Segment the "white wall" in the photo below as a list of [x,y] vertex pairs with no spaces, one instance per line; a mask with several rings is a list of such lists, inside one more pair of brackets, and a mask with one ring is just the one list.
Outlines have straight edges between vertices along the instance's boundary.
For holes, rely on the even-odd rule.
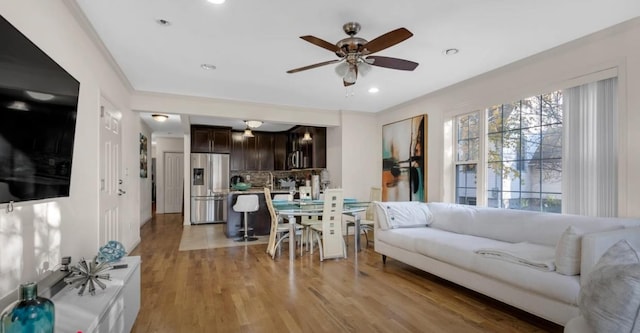
[[[160,214],[164,213],[164,152],[184,152],[183,138],[156,138],[155,152],[156,164],[156,213]],[[185,185],[190,183],[185,181]],[[184,155],[187,158],[188,153]],[[185,210],[186,208],[186,201],[185,203]]]
[[[71,256],[74,262],[81,258],[95,255],[100,245],[98,241],[99,145],[99,116],[101,94],[123,111],[123,140],[131,140],[133,128],[138,131],[138,125],[130,125],[131,113],[128,109],[130,94],[128,87],[111,68],[108,62],[91,41],[62,0],[0,1],[0,13],[10,22],[80,82],[80,89],[70,193],[69,197],[50,200],[30,201],[16,204],[14,213],[6,213],[6,205],[0,205],[0,298],[9,295],[21,283],[32,280],[39,280],[47,270],[55,268],[62,256]],[[138,220],[138,209],[135,204],[123,208],[124,220]],[[124,167],[131,168],[138,163],[131,160],[133,153],[130,149],[138,149],[125,146],[123,150]],[[137,181],[130,178],[130,187],[138,188]],[[138,235],[128,235],[127,240],[140,239]],[[134,209],[136,215],[128,215]]]
[[138,113],[129,111],[129,109],[121,108],[125,109],[121,122],[122,144],[122,153],[123,171],[121,177],[123,182],[119,187],[125,191],[120,200],[120,211],[119,218],[120,228],[122,236],[121,242],[129,252],[140,243],[140,231],[141,219],[140,215],[141,181],[139,163],[140,156],[139,143],[139,135],[142,131],[142,125]]
[[208,116],[223,117],[235,119],[256,119],[264,121],[298,125],[319,126],[338,126],[340,122],[340,112],[335,110],[324,110],[254,103],[198,97],[153,93],[136,92],[132,97],[131,109],[138,111]]
[[146,136],[148,141],[147,150],[148,163],[147,178],[140,178],[140,191],[139,200],[140,226],[148,221],[152,218],[152,179],[151,170],[152,158],[154,153],[152,149],[151,138],[151,129],[140,118],[139,120],[141,128],[140,133]]
[[619,75],[619,109],[620,113],[619,126],[619,216],[627,216],[640,217],[640,191],[633,191],[640,187],[640,175],[634,170],[640,170],[640,154],[633,148],[633,143],[640,142],[640,100],[640,51],[640,45],[637,41],[640,34],[640,19],[637,18],[606,30],[569,43],[454,85],[385,111],[379,114],[379,126],[399,120],[425,113],[429,115],[428,156],[429,160],[428,193],[429,201],[449,200],[443,196],[445,186],[450,188],[453,184],[444,181],[443,175],[444,153],[444,122],[454,115],[488,107],[498,103],[502,103],[561,88],[565,88],[576,82],[576,78],[609,68],[617,68]]
[[341,154],[342,185],[345,197],[353,197],[363,200],[369,200],[371,187],[380,187],[381,183],[382,154],[381,149],[381,131],[378,127],[376,115],[371,113],[355,112],[342,112],[342,118],[341,135],[342,139]]
[[337,126],[335,127],[327,127],[326,138],[327,169],[330,177],[330,181],[329,188],[342,188],[342,126]]

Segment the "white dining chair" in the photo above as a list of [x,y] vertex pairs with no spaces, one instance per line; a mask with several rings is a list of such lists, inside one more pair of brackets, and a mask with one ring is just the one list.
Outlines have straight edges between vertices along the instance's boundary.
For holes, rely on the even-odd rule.
[[[271,191],[265,187],[264,190],[265,202],[268,208],[271,218],[271,226],[269,240],[266,251],[274,260],[277,249],[279,253],[282,240],[289,239],[290,242],[295,240],[295,236],[297,236],[301,239],[302,237],[302,226],[296,224],[295,227],[296,232],[292,239],[289,234],[290,228],[290,223],[280,223],[280,220],[276,214],[271,197]],[[300,249],[302,253],[302,241],[300,241]]]
[[[373,202],[376,201],[381,201],[381,188],[377,187],[371,187],[370,192],[369,204],[365,212],[364,219],[360,219],[360,231],[365,235],[367,247],[369,243],[368,233],[374,231],[374,210],[375,208]],[[352,217],[345,218],[346,223],[345,224],[346,236],[348,239],[349,233],[349,228],[355,228],[355,222]]]
[[[329,258],[347,258],[346,245],[342,233],[343,195],[343,189],[331,189],[325,191],[325,194],[322,217],[322,223],[311,225],[311,230],[319,246],[320,261]],[[313,253],[313,244],[310,245]]]

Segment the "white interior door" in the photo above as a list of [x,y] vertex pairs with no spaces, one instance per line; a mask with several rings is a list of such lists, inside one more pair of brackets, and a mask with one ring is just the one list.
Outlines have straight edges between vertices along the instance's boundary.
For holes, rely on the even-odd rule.
[[125,192],[121,190],[122,180],[121,142],[120,119],[119,113],[104,101],[101,109],[100,152],[100,199],[99,203],[100,215],[99,238],[100,245],[104,245],[108,240],[114,240],[122,242],[122,238],[120,224],[120,197]]
[[164,189],[165,187],[164,196],[165,200],[164,211],[166,213],[178,213],[182,212],[183,202],[184,170],[184,153],[174,153],[168,152],[164,154]]

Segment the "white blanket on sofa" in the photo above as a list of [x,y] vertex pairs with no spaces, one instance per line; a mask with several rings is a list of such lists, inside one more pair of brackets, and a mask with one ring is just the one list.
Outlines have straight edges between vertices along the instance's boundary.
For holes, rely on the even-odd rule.
[[475,250],[474,252],[489,258],[493,258],[527,266],[533,268],[544,271],[555,271],[555,248],[536,244],[524,242],[520,243],[509,243],[493,248],[483,248]]

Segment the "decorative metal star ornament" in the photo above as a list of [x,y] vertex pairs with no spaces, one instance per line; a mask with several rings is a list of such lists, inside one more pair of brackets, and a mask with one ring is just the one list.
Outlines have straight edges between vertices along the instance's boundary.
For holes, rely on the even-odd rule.
[[103,290],[108,286],[100,280],[110,280],[110,275],[103,272],[113,269],[111,265],[105,262],[98,263],[96,256],[93,261],[89,261],[82,258],[76,266],[71,267],[70,271],[71,271],[70,275],[64,279],[66,284],[79,289],[78,294],[82,296],[87,288],[91,295],[95,295],[96,285],[100,286]]

